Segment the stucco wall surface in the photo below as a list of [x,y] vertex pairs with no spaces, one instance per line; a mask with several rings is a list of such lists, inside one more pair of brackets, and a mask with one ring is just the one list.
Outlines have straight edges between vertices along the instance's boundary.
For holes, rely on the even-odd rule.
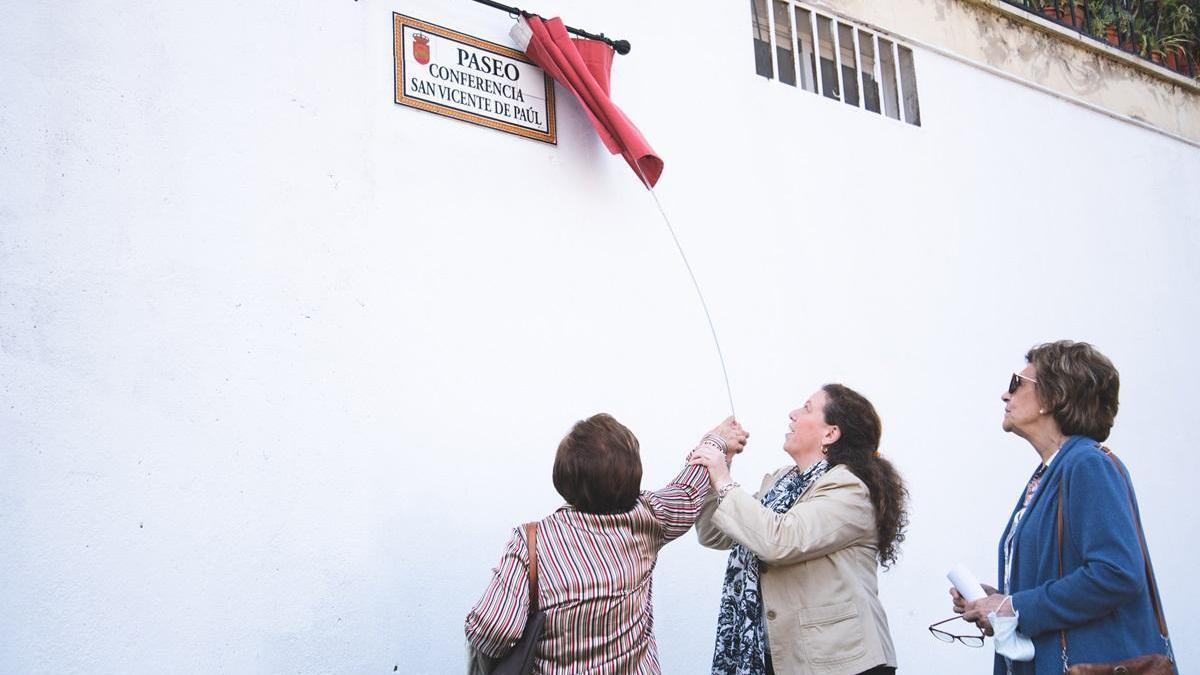
[[[729,412],[705,318],[652,200],[621,161],[607,154],[576,104],[560,90],[557,147],[393,104],[393,10],[506,44],[511,18],[466,1],[214,3],[7,3],[0,27],[0,562],[0,673],[454,673],[463,670],[462,623],[513,527],[559,506],[549,474],[556,442],[577,418],[608,410],[640,436],[648,488],[668,481],[700,435]],[[944,574],[958,560],[993,581],[997,537],[1037,458],[1027,444],[1000,431],[1001,392],[1030,344],[1063,337],[1092,340],[1122,369],[1122,409],[1110,442],[1130,464],[1184,672],[1200,662],[1193,562],[1200,526],[1187,505],[1200,469],[1190,429],[1200,368],[1195,351],[1200,312],[1200,154],[1192,147],[918,48],[915,53],[923,127],[913,127],[755,76],[747,3],[564,2],[545,10],[634,43],[614,64],[613,94],[667,161],[657,193],[691,259],[721,336],[739,416],[753,438],[733,471],[746,484],[788,461],[780,448],[789,412],[823,382],[842,381],[868,394],[885,420],[883,451],[906,475],[914,500],[902,561],[880,581],[904,673],[989,673],[990,652],[935,642],[925,626],[950,614]],[[655,577],[655,624],[665,673],[707,672],[725,554],[702,549],[690,535],[664,549]]]

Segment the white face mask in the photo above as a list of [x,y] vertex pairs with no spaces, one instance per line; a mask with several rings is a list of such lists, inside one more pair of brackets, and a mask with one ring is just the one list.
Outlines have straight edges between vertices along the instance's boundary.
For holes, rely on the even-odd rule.
[[[1013,608],[1014,616],[1000,616],[994,611],[988,614],[988,620],[994,632],[994,643],[996,653],[1014,661],[1032,661],[1035,655],[1034,645],[1030,639],[1017,631],[1019,613]],[[1004,602],[1010,602],[1010,598],[1006,598]]]

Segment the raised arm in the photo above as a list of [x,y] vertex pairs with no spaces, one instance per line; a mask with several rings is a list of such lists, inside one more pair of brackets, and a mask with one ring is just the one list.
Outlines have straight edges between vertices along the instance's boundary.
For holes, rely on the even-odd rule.
[[728,473],[735,455],[740,454],[741,450],[736,451],[726,448],[724,452],[702,444],[689,455],[689,465],[705,469],[710,487],[705,497],[696,525],[697,536],[702,546],[719,550],[729,550],[736,542],[713,524],[712,516],[719,502],[716,488],[730,480]]
[[[678,475],[664,487],[644,494],[651,511],[662,527],[664,542],[672,541],[685,533],[696,521],[709,493],[709,479],[707,470],[702,466],[686,464]],[[737,453],[744,447],[749,435],[731,416],[703,437],[697,448],[708,448],[714,452]]]
[[698,518],[696,522],[696,532],[701,545],[710,548],[720,550],[729,550],[736,542],[714,525],[712,521],[712,515],[717,506],[716,492],[710,488],[707,493]]
[[[774,564],[789,564],[822,556],[863,539],[875,537],[874,513],[867,488],[857,477],[845,472],[828,475],[811,488],[811,497],[797,504],[785,514],[779,514],[765,507],[747,491],[732,480],[725,458],[711,451],[702,449],[694,453],[691,461],[708,469],[714,489],[724,494],[715,508],[709,508],[705,513],[705,534],[701,534],[701,541],[741,543],[763,561]],[[721,535],[711,533],[708,528],[715,528]]]
[[863,540],[873,540],[876,536],[873,509],[866,486],[852,474],[843,478],[825,478],[812,487],[812,495],[785,513],[779,514],[765,507],[748,492],[740,489],[730,490],[713,514],[713,523],[733,539],[741,543],[761,560],[769,564],[791,564],[820,557]]

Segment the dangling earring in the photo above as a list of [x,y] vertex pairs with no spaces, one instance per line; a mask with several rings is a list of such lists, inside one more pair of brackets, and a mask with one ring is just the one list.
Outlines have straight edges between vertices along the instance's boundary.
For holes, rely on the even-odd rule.
[[829,451],[829,450],[828,446],[822,446],[822,447],[821,451],[823,455],[827,455]]

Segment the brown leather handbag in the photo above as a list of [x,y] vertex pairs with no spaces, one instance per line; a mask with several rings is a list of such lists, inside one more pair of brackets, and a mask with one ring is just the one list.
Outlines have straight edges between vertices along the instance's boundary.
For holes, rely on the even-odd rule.
[[[1138,511],[1133,501],[1131,481],[1123,465],[1108,448],[1102,446],[1102,450],[1120,471],[1125,480],[1128,492],[1127,496],[1131,512],[1134,516],[1141,548],[1151,604],[1155,611],[1160,635],[1164,641],[1165,653],[1144,655],[1109,663],[1076,664],[1068,666],[1067,640],[1065,631],[1060,631],[1061,654],[1064,671],[1067,675],[1176,675],[1167,627],[1160,604],[1156,580],[1152,568]],[[1063,512],[1062,483],[1060,481],[1058,495],[1057,522],[1057,536],[1059,571],[1060,579],[1063,574],[1062,552]]]
[[1075,664],[1066,670],[1067,675],[1174,675],[1175,671],[1172,662],[1165,656],[1161,654],[1152,654],[1110,663],[1098,664]]
[[530,675],[533,671],[533,666],[537,643],[543,633],[546,616],[545,612],[538,609],[538,583],[536,546],[537,540],[538,522],[525,524],[528,553],[529,613],[526,624],[520,638],[510,651],[500,659],[492,671],[492,675]]

